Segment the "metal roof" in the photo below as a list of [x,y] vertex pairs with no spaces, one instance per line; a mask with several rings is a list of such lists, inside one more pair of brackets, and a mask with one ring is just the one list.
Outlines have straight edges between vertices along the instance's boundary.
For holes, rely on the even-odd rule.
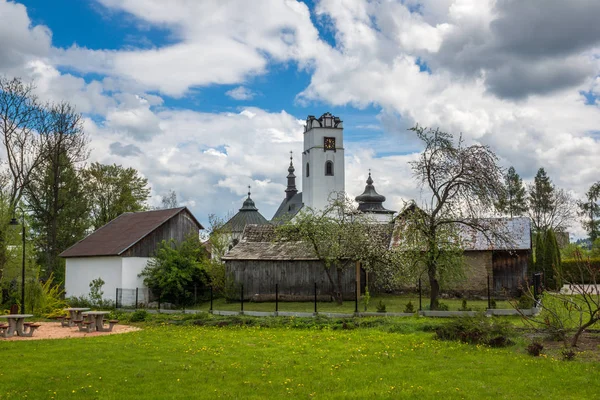
[[75,257],[108,256],[118,256],[137,243],[172,218],[184,211],[191,217],[198,227],[198,229],[203,229],[203,227],[186,207],[178,207],[178,208],[131,213],[125,213],[112,220],[72,246],[61,253],[59,256],[64,258]]
[[225,223],[224,228],[233,233],[242,233],[247,225],[254,224],[258,225],[269,224],[268,220],[258,212],[254,202],[250,197],[250,193],[248,193],[248,198],[244,202],[242,208],[240,208],[238,213]]
[[279,224],[294,217],[300,210],[303,206],[302,193],[296,193],[290,200],[284,199],[275,213],[271,220],[271,222]]
[[[519,217],[515,218],[488,218],[479,220],[478,223],[483,226],[487,225],[489,230],[493,230],[498,233],[500,237],[489,240],[484,233],[480,231],[463,224],[458,224],[459,229],[464,251],[481,251],[502,250],[506,251],[517,250],[527,250],[531,249],[531,220],[527,217]],[[398,246],[402,243],[403,237],[401,230],[403,225],[401,218],[396,219],[395,230],[392,240],[391,246],[394,247]]]

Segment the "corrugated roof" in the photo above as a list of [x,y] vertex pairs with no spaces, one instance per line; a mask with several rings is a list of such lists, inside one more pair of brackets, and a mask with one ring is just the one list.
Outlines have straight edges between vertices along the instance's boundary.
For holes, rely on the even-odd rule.
[[[490,230],[493,230],[498,233],[495,238],[491,240],[487,238],[485,234],[480,231],[463,224],[459,224],[460,234],[465,251],[508,250],[527,250],[531,249],[531,222],[529,218],[525,217],[520,217],[516,218],[489,218],[480,220],[479,224],[483,226],[488,226]],[[401,244],[402,240],[402,219],[397,219],[391,246],[395,247]]]
[[60,254],[59,256],[64,258],[73,257],[106,256],[118,256],[169,220],[185,210],[191,217],[198,226],[199,230],[204,228],[200,224],[186,207],[178,207],[178,208],[131,213],[124,213],[98,229]]
[[233,233],[242,233],[247,225],[253,224],[258,225],[268,224],[269,222],[262,215],[255,206],[255,204],[250,197],[250,193],[248,193],[248,198],[244,202],[242,208],[238,209],[240,211],[224,224],[224,228]]

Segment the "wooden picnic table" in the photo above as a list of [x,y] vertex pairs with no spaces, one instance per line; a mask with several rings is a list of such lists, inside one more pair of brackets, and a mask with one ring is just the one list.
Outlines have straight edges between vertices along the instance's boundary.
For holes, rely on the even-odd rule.
[[0,316],[0,318],[6,318],[8,321],[8,328],[0,335],[7,338],[14,336],[15,332],[19,336],[31,336],[24,331],[24,326],[23,324],[25,319],[34,316],[31,314],[10,314],[8,315],[4,315]]
[[82,312],[90,310],[90,308],[74,307],[70,307],[72,308],[68,308],[64,309],[64,310],[69,312],[69,319],[66,321],[63,320],[61,323],[62,326],[66,326],[71,327],[75,326],[74,320],[75,321],[82,320],[83,316],[82,317]]
[[108,311],[88,311],[82,313],[82,317],[87,317],[89,322],[91,322],[89,330],[94,331],[102,331],[107,332],[113,329],[104,328],[103,324],[104,316],[111,313]]

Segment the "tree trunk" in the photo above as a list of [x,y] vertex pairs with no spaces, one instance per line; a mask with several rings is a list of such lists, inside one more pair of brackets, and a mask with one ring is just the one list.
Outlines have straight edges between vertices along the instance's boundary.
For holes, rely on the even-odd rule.
[[429,275],[429,281],[431,290],[430,297],[430,310],[436,310],[438,307],[439,285],[439,281],[433,276]]
[[342,305],[343,303],[343,286],[342,279],[343,269],[339,268],[337,268],[337,272],[336,293],[336,301],[338,305]]

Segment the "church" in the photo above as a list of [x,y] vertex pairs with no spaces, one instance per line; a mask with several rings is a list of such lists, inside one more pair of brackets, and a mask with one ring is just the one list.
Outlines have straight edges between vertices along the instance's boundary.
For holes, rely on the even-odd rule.
[[[333,196],[345,193],[345,166],[343,134],[343,121],[329,113],[325,113],[319,118],[308,116],[304,130],[304,135],[302,157],[302,192],[298,192],[296,185],[296,177],[292,157],[288,169],[286,195],[270,222],[277,223],[290,219],[304,208],[319,210],[325,209]],[[391,222],[395,212],[384,208],[383,204],[385,197],[377,193],[373,185],[373,181],[370,173],[364,193],[356,197],[359,211],[370,214],[377,222]]]
[[[271,220],[267,221],[259,212],[249,193],[238,213],[225,224],[235,237],[230,250],[223,258],[228,273],[237,284],[244,283],[244,297],[265,300],[273,296],[277,284],[282,297],[297,300],[312,299],[315,284],[320,298],[330,300],[332,283],[322,263],[309,247],[302,243],[274,241],[276,225],[293,219],[300,210],[323,210],[328,206],[332,197],[345,193],[345,168],[343,126],[341,119],[325,112],[320,118],[308,116],[304,130],[302,158],[302,193],[297,188],[295,170],[292,156],[288,169],[285,196]],[[358,204],[358,211],[369,215],[374,223],[387,224],[390,240],[392,231],[394,211],[386,209],[383,204],[386,198],[375,190],[370,172],[364,192],[355,198]],[[366,280],[364,270],[355,271],[351,269],[344,273],[342,279],[343,294],[352,294],[355,289],[355,279],[361,282],[363,287]]]

